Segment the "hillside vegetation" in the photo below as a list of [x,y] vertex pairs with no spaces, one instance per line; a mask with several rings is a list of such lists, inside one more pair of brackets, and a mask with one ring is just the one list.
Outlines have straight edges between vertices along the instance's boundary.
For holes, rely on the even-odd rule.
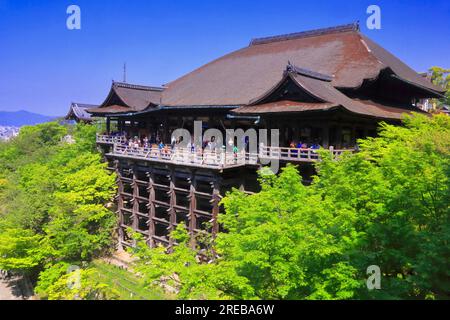
[[[115,215],[104,206],[112,200],[115,193],[115,177],[107,172],[95,147],[95,127],[81,125],[70,129],[55,123],[47,123],[35,126],[24,127],[18,137],[7,143],[0,144],[0,235],[0,268],[25,273],[37,282],[36,292],[44,297],[60,297],[54,290],[53,285],[58,286],[57,280],[65,274],[70,266],[82,266],[84,262],[103,254],[113,246],[112,234],[115,223]],[[89,284],[93,288],[92,292],[106,296],[110,293],[95,281]],[[65,143],[63,137],[70,133],[75,139],[76,143]],[[90,271],[83,269],[82,280]]]
[[[172,279],[171,284],[179,289],[179,298],[212,299],[450,299],[450,209],[450,118],[446,116],[417,116],[406,118],[403,127],[382,125],[378,137],[360,141],[360,153],[348,154],[338,161],[331,160],[327,152],[322,154],[323,161],[317,165],[318,175],[310,186],[304,187],[296,167],[289,165],[277,176],[262,173],[260,180],[262,192],[249,196],[235,190],[222,201],[227,212],[219,218],[227,232],[219,235],[214,248],[219,257],[213,264],[199,264],[195,258],[195,252],[190,249],[186,231],[180,227],[174,234],[181,245],[174,248],[173,255],[166,255],[163,249],[151,250],[141,241],[134,251],[141,258],[138,267],[149,287],[163,279]],[[372,284],[366,269],[371,266],[379,266],[381,273],[381,290],[368,290],[367,281]]]
[[[169,256],[164,248],[150,249],[139,235],[135,235],[137,246],[130,252],[138,259],[133,267],[135,274],[106,265],[97,259],[111,252],[114,247],[116,216],[107,208],[115,193],[115,176],[107,171],[95,149],[95,128],[83,125],[69,128],[53,123],[24,128],[18,137],[7,143],[0,143],[0,268],[27,274],[36,284],[36,291],[42,299],[157,299],[167,297],[161,293],[161,286],[172,289],[171,297],[182,299],[450,299],[450,209],[450,118],[442,115],[427,117],[418,115],[404,119],[404,126],[381,125],[379,137],[360,140],[360,153],[344,155],[339,161],[330,160],[326,151],[317,165],[318,174],[310,186],[303,186],[296,166],[288,165],[277,177],[263,170],[260,176],[261,192],[250,196],[234,190],[222,200],[226,213],[219,218],[226,231],[214,240],[204,236],[199,241],[217,259],[207,264],[199,262],[196,251],[191,249],[186,229],[181,226],[172,234],[179,244]],[[381,290],[367,290],[367,267],[376,265],[381,269]],[[62,138],[70,132],[76,143],[66,143]],[[75,278],[79,281],[73,286],[67,286]]]

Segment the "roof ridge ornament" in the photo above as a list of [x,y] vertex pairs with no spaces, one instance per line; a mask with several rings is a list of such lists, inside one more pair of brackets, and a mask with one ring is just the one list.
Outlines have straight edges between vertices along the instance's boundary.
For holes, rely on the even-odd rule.
[[301,75],[320,80],[330,82],[334,79],[334,76],[332,76],[324,74],[307,69],[298,67],[294,65],[289,61],[288,60],[288,64],[286,68],[286,72],[289,73],[293,73]]
[[156,91],[163,91],[166,89],[163,87],[148,86],[142,85],[132,84],[128,83],[113,81],[113,86],[115,86],[123,88],[135,89],[139,90]]
[[345,32],[354,31],[359,32],[360,28],[359,21],[354,22],[354,23],[325,28],[311,30],[274,36],[264,37],[252,39],[250,46],[265,44],[273,42],[285,41],[288,40],[304,38],[318,36],[329,34]]

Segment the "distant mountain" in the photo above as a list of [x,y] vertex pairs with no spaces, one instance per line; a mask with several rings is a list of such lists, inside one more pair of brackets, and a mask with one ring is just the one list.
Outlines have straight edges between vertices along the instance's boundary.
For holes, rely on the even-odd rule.
[[26,125],[33,125],[47,122],[55,120],[58,117],[53,117],[42,115],[21,110],[22,111],[12,112],[0,111],[0,126],[11,126],[20,127]]

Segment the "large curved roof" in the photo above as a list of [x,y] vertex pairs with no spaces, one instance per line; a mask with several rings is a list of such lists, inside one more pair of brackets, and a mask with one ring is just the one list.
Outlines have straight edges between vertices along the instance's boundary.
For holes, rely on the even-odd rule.
[[390,69],[400,78],[410,83],[434,92],[443,92],[442,88],[434,85],[419,75],[400,60],[360,33],[358,25],[353,24],[337,27],[253,40],[249,46],[224,56],[168,84],[166,89],[162,94],[162,104],[170,106],[203,105],[222,105],[237,106],[246,105],[253,99],[260,96],[269,90],[282,76],[282,72],[289,61],[294,65],[320,73],[333,76],[332,86],[338,88],[357,88],[362,85],[363,81],[377,78],[382,70]]

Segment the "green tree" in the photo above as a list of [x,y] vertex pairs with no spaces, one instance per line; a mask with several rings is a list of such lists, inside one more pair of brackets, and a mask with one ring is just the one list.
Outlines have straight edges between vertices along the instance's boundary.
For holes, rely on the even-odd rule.
[[[106,168],[95,148],[95,128],[90,126],[65,127],[55,123],[49,123],[36,126],[23,128],[18,137],[0,147],[0,175],[1,179],[0,194],[0,268],[25,272],[37,277],[40,272],[38,290],[41,295],[50,297],[52,282],[59,282],[59,277],[66,277],[61,272],[63,266],[89,260],[108,251],[114,244],[112,236],[116,219],[114,214],[104,206],[112,201],[115,191],[115,176],[107,172]],[[74,137],[76,143],[68,143],[62,138],[68,134]]]
[[268,179],[265,174],[260,180],[262,189],[260,193],[249,196],[235,190],[224,199],[226,214],[220,218],[228,232],[220,235],[217,240],[217,251],[236,271],[238,275],[242,276],[249,280],[258,298],[265,299],[303,299],[323,297],[328,299],[337,298],[352,298],[354,290],[362,284],[356,278],[356,270],[346,261],[342,261],[343,247],[356,236],[352,224],[353,216],[349,211],[337,216],[329,210],[327,202],[322,201],[320,194],[316,194],[313,188],[302,185],[300,175],[294,166],[288,165],[277,177],[273,176]]
[[248,284],[246,279],[237,275],[226,263],[216,264],[209,264],[203,263],[197,258],[199,248],[193,249],[191,248],[188,234],[185,226],[181,224],[172,232],[172,236],[179,244],[173,247],[169,255],[167,249],[161,246],[157,248],[151,249],[140,234],[132,234],[136,242],[136,247],[132,248],[131,251],[137,259],[135,267],[135,271],[142,275],[144,283],[150,290],[162,287],[176,295],[178,299],[192,299],[196,300],[215,299],[227,299],[238,298],[247,299],[253,297],[253,290]]
[[62,276],[48,287],[46,291],[49,300],[116,300],[119,296],[118,292],[107,285],[98,281],[96,277],[96,269],[81,269]]
[[444,105],[449,106],[450,106],[450,69],[446,69],[441,67],[436,66],[429,69],[429,73],[431,76],[431,81],[435,84],[445,89],[446,91],[443,98],[441,99],[433,99],[434,102],[438,108],[442,108]]
[[[450,285],[448,263],[450,259],[450,190],[450,118],[444,115],[428,116],[417,115],[404,118],[404,126],[381,125],[378,137],[359,141],[361,151],[355,154],[344,154],[336,162],[324,151],[321,162],[317,164],[317,175],[310,186],[305,187],[296,168],[289,164],[278,176],[264,174],[260,176],[261,192],[249,196],[235,189],[224,198],[225,214],[219,218],[227,232],[218,235],[214,248],[219,257],[212,263],[202,265],[195,259],[196,253],[189,248],[183,226],[174,235],[180,244],[174,247],[172,255],[166,255],[163,248],[149,249],[142,241],[134,251],[139,258],[140,271],[149,284],[158,284],[164,279],[172,279],[179,290],[178,298],[212,298],[301,299],[449,299]],[[378,265],[382,270],[381,290],[369,291],[366,287],[366,269],[372,265]]]

